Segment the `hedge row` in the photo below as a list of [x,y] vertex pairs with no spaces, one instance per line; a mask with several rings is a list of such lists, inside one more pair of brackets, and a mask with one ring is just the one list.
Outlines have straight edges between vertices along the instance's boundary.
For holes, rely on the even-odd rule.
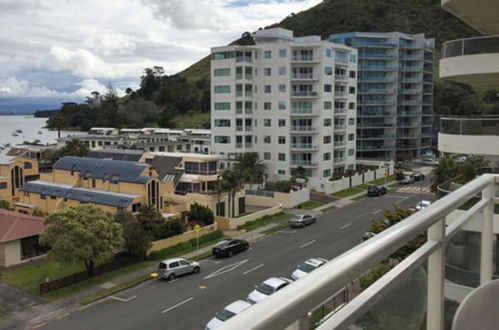
[[[187,253],[193,251],[196,247],[196,240],[195,238],[185,242],[179,243],[170,247],[156,251],[151,252],[147,257],[151,260],[164,259],[175,256],[180,254]],[[202,246],[203,244],[215,241],[223,237],[224,235],[222,231],[216,231],[199,237],[199,246]]]

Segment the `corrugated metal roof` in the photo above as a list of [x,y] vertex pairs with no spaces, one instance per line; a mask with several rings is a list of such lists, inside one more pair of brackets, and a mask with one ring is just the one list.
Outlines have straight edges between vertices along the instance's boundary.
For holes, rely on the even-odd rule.
[[53,166],[54,169],[58,169],[72,171],[76,171],[80,172],[80,175],[89,178],[96,178],[104,180],[113,178],[113,181],[120,181],[138,183],[147,183],[152,178],[149,176],[140,176],[143,170],[149,165],[134,163],[135,162],[85,157],[65,157],[57,161]]

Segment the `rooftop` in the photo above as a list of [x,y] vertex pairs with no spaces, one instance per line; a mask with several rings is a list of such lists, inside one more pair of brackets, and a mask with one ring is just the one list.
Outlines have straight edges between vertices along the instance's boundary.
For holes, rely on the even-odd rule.
[[26,237],[28,237],[40,234],[45,229],[44,220],[43,218],[32,216],[11,211],[2,209],[0,209],[0,242],[5,242]]

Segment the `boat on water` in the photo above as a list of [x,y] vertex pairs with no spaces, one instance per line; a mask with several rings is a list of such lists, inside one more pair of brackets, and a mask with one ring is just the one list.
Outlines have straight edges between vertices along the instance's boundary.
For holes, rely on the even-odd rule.
[[38,134],[41,135],[42,133],[41,129],[40,131],[39,129]]
[[14,132],[19,133],[23,133],[23,130],[22,129],[18,129]]
[[12,136],[19,136],[19,134],[15,132],[14,133],[13,131]]

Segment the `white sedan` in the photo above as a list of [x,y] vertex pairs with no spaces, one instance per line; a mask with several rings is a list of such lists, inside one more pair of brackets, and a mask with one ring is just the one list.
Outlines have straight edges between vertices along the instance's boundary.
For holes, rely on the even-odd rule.
[[291,276],[293,280],[297,280],[303,277],[314,270],[328,262],[328,260],[320,257],[316,257],[318,258],[312,258],[298,265],[297,269],[293,272]]
[[222,324],[227,320],[240,313],[252,305],[247,302],[242,300],[238,300],[226,306],[222,311],[215,314],[215,317],[210,320],[206,326],[204,330],[211,330],[217,327]]
[[266,280],[260,284],[256,286],[254,290],[248,295],[247,300],[249,303],[254,304],[263,300],[274,293],[285,287],[293,282],[292,280],[282,277],[273,277]]
[[419,211],[420,210],[422,210],[431,205],[431,202],[427,200],[421,200],[415,207],[415,209]]

